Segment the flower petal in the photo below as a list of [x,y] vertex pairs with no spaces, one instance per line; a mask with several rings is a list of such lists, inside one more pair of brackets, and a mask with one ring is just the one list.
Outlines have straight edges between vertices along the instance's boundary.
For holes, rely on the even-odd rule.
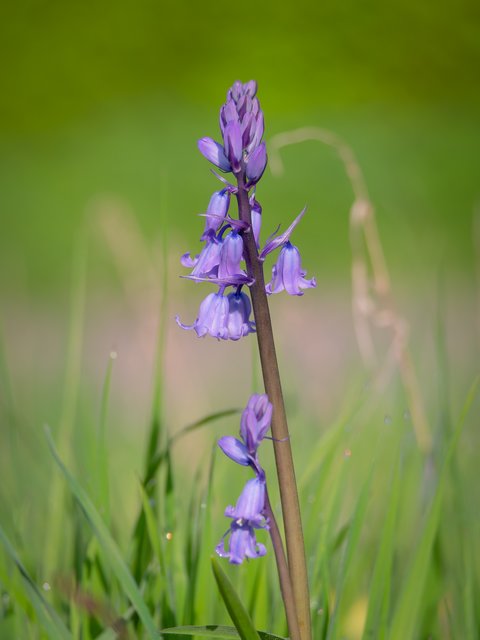
[[235,462],[244,466],[249,466],[250,462],[250,458],[247,450],[244,444],[232,436],[224,436],[218,440],[218,445],[225,454]]
[[286,243],[289,239],[294,229],[302,218],[306,211],[306,206],[295,219],[287,229],[284,233],[279,236],[268,241],[259,256],[259,260],[265,260],[266,256],[280,246]]
[[247,522],[253,522],[258,526],[259,522],[264,520],[265,498],[265,481],[256,477],[247,481],[239,497],[234,510],[230,512],[229,517]]
[[225,172],[230,172],[232,169],[230,164],[225,154],[223,146],[207,136],[198,141],[198,147],[203,156],[221,170]]
[[225,154],[232,167],[234,172],[236,172],[240,170],[243,151],[242,134],[241,127],[238,121],[232,121],[225,126],[224,133]]
[[246,176],[249,183],[254,185],[261,177],[265,169],[267,162],[266,145],[263,141],[250,155],[246,165]]

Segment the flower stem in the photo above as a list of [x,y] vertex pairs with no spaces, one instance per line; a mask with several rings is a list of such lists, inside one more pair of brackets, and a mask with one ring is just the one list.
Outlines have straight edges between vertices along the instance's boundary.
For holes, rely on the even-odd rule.
[[277,522],[276,522],[267,491],[266,495],[265,510],[269,526],[269,530],[275,555],[282,597],[284,603],[289,633],[290,640],[301,640],[296,610],[295,601],[283,544]]
[[[250,289],[265,390],[273,407],[272,430],[275,458],[281,499],[289,572],[292,585],[301,640],[311,640],[311,630],[309,592],[303,533],[291,446],[275,347],[272,326],[266,292],[263,265],[259,260],[254,237],[250,230],[243,234],[247,274],[255,280]],[[237,199],[240,219],[248,224],[251,230],[251,214],[243,167],[235,176],[238,184]]]

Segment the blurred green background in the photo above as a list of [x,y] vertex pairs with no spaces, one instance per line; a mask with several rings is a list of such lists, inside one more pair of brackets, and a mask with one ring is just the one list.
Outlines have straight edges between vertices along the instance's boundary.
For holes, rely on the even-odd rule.
[[[3,2],[0,11],[0,46],[3,69],[0,79],[0,201],[1,205],[0,282],[7,294],[24,285],[31,294],[60,291],[68,285],[70,257],[74,239],[94,199],[107,194],[123,200],[149,237],[160,232],[159,202],[166,196],[172,236],[179,238],[179,250],[194,249],[200,225],[194,214],[203,210],[216,183],[196,149],[196,139],[205,135],[218,136],[217,114],[227,89],[235,79],[257,78],[269,136],[286,129],[315,124],[338,133],[352,146],[363,168],[375,204],[385,249],[398,280],[442,268],[462,278],[473,271],[472,224],[479,199],[480,91],[480,27],[478,3],[466,1],[442,3],[403,1],[257,3],[166,2],[141,0],[137,2]],[[305,259],[320,279],[349,280],[348,212],[351,195],[343,170],[331,151],[313,142],[286,150],[286,175],[281,181],[267,174],[259,190],[268,230],[309,204],[309,213],[296,239],[304,246]],[[168,195],[162,194],[162,175],[167,184]]]
[[[99,469],[94,437],[99,423],[106,426],[116,533],[124,546],[139,506],[135,478],[141,475],[153,403],[170,434],[211,412],[244,405],[254,385],[253,336],[236,344],[198,339],[175,326],[174,314],[191,323],[206,289],[180,278],[179,254],[198,251],[202,220],[198,218],[218,184],[195,146],[200,136],[218,137],[218,111],[233,80],[256,79],[265,116],[267,146],[272,135],[305,126],[321,127],[342,137],[357,155],[373,202],[398,308],[409,326],[412,361],[437,454],[444,446],[479,363],[480,189],[480,7],[473,0],[434,2],[397,1],[205,3],[182,1],[15,1],[0,5],[0,435],[9,445],[0,449],[0,515],[42,584],[54,471],[41,427],[50,424],[63,456],[90,492],[95,493]],[[353,468],[332,494],[346,513],[355,501],[372,454],[381,462],[377,487],[386,486],[387,466],[399,448],[396,434],[405,434],[407,448],[415,453],[410,404],[395,362],[386,374],[380,392],[370,384],[358,348],[351,313],[351,255],[348,221],[353,192],[334,150],[311,141],[284,149],[285,173],[281,179],[267,171],[256,192],[263,207],[263,238],[287,223],[307,204],[308,212],[294,233],[309,277],[316,276],[319,287],[299,299],[273,295],[271,304],[288,413],[297,437],[292,440],[301,471],[313,453],[323,465],[323,433],[333,460]],[[216,437],[237,431],[234,418],[190,436],[175,452],[175,470],[183,491]],[[403,547],[415,548],[424,503],[415,503],[422,482],[419,467],[407,467],[402,483],[416,511],[405,510]],[[471,417],[459,458],[466,488],[474,484],[477,472],[478,430]],[[218,538],[224,495],[233,488],[227,465],[207,548],[211,549]],[[375,327],[380,369],[394,343],[390,327]],[[307,495],[313,549],[317,540],[317,514],[336,527],[320,500],[314,504]],[[360,568],[351,583],[354,591],[368,574],[362,564],[376,555],[377,539],[370,534],[368,552],[356,555]],[[360,418],[338,418],[354,405],[358,387],[373,406]],[[475,542],[480,529],[474,495],[466,491],[468,527]],[[106,369],[114,362],[108,413],[101,402]],[[461,553],[466,544],[451,545],[458,519],[448,514],[448,552]],[[89,241],[85,276],[78,247],[83,236]],[[154,371],[160,374],[160,399],[154,395]],[[164,347],[155,360],[160,324]],[[423,473],[428,496],[432,478]],[[381,508],[373,522],[382,522]]]

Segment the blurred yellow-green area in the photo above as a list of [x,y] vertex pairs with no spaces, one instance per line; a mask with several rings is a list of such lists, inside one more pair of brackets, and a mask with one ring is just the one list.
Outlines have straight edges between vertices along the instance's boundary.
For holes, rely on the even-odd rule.
[[[357,154],[375,204],[385,248],[398,277],[444,269],[462,274],[471,272],[474,253],[472,227],[479,194],[480,25],[478,4],[472,1],[434,3],[409,0],[357,2],[237,3],[142,1],[136,2],[4,2],[0,11],[0,47],[3,70],[0,77],[0,119],[1,287],[10,293],[22,284],[33,294],[60,290],[69,284],[69,261],[75,236],[96,197],[115,196],[131,209],[142,230],[150,236],[159,233],[162,175],[168,186],[167,204],[172,237],[185,238],[180,250],[195,249],[200,224],[195,215],[203,210],[216,183],[196,148],[196,139],[205,135],[218,136],[217,113],[233,80],[257,78],[269,136],[280,131],[307,125],[321,126],[343,137]],[[352,194],[341,166],[330,150],[312,142],[285,151],[286,173],[282,180],[266,176],[259,191],[268,231],[288,220],[307,203],[310,211],[296,240],[304,246],[305,259],[322,277],[347,279],[349,256],[347,218]]]

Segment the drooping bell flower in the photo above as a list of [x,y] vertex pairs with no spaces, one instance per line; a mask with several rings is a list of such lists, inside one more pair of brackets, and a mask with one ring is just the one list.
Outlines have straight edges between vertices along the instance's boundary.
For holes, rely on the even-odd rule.
[[226,189],[216,192],[214,192],[210,199],[207,209],[206,214],[205,228],[201,238],[201,240],[208,239],[209,235],[214,234],[219,230],[223,223],[228,212],[230,201],[230,192]]
[[[247,482],[235,506],[229,506],[225,511],[225,515],[233,520],[230,527],[216,548],[217,554],[228,559],[231,564],[241,564],[244,559],[253,559],[266,555],[266,547],[257,541],[255,535],[255,529],[268,529],[268,524],[265,517],[265,498],[266,494],[265,481],[256,477]],[[229,535],[228,550],[225,550],[225,538]]]
[[232,230],[223,238],[220,254],[220,258],[218,268],[218,277],[222,279],[246,273],[240,268],[240,263],[243,258],[243,241],[241,235],[234,230]]
[[231,293],[227,296],[223,296],[223,285],[219,292],[209,294],[202,302],[199,309],[198,317],[192,325],[183,324],[177,315],[176,322],[182,328],[188,330],[194,330],[199,337],[209,335],[218,339],[236,341],[250,333],[255,332],[255,323],[250,320],[251,306],[248,296],[242,292]]
[[192,268],[192,273],[193,279],[207,279],[218,275],[218,266],[220,262],[220,258],[222,247],[222,243],[214,235],[210,235],[207,240],[205,245],[200,254],[193,258],[187,253],[181,256],[181,265]]
[[305,279],[306,271],[302,270],[301,265],[301,258],[299,250],[288,241],[282,248],[277,261],[272,269],[272,279],[270,283],[266,285],[266,290],[267,294],[277,293],[284,290],[291,295],[303,295],[303,289],[316,287],[316,282],[315,277],[309,280]]
[[251,303],[249,297],[241,291],[228,294],[229,309],[227,322],[228,336],[229,340],[237,340],[249,334],[255,332],[255,323],[250,319],[251,309]]
[[199,337],[203,337],[207,334],[218,339],[227,339],[228,335],[227,322],[229,305],[228,300],[223,294],[221,289],[219,293],[210,293],[202,302],[199,309],[198,317],[192,325],[186,325],[180,322],[179,316],[176,316],[176,322],[182,328],[188,330],[194,330]]

